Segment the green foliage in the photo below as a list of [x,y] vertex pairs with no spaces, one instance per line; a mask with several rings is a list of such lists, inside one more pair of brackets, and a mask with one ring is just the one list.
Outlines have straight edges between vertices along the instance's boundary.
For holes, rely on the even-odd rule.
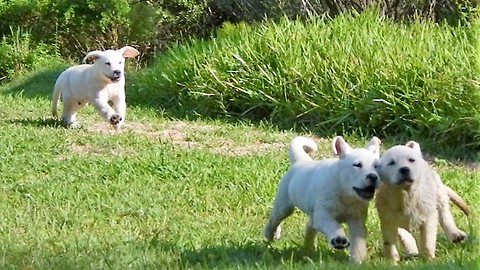
[[432,1],[421,0],[415,1],[405,0],[399,1],[391,0],[367,1],[361,2],[349,0],[336,1],[332,0],[323,1],[317,0],[242,0],[238,1],[226,0],[159,0],[149,1],[127,0],[108,0],[102,1],[86,0],[14,0],[8,1],[0,0],[0,34],[9,36],[11,28],[30,32],[32,41],[47,44],[54,44],[59,55],[72,59],[80,59],[89,51],[95,49],[120,47],[126,44],[133,45],[142,52],[142,59],[151,59],[154,52],[161,51],[172,43],[194,36],[206,37],[212,30],[225,21],[258,21],[266,18],[277,19],[283,17],[308,19],[312,15],[328,14],[332,16],[353,9],[360,11],[373,5],[378,6],[381,14],[398,19],[419,15],[440,20],[446,20],[454,25],[470,21],[471,14],[475,11],[476,1]]
[[27,32],[22,31],[18,29],[19,30],[12,31],[10,36],[3,36],[0,45],[0,81],[7,79],[7,80],[19,75],[19,73],[34,69],[42,65],[44,65],[55,58],[55,53],[53,48],[44,44],[39,44],[32,42],[31,35]]
[[55,44],[59,54],[74,59],[80,59],[89,51],[96,49],[117,48],[127,44],[133,45],[145,55],[162,48],[171,42],[193,35],[205,33],[210,31],[209,20],[204,18],[211,14],[206,11],[206,5],[204,1],[197,0],[185,1],[181,0],[165,1],[108,0],[104,1],[84,0],[41,0],[33,1],[16,0],[12,1],[0,1],[0,34],[8,35],[11,27],[30,31],[33,41],[48,44]]
[[454,1],[403,0],[375,0],[367,1],[345,0],[268,0],[212,0],[212,6],[216,7],[219,13],[233,21],[244,21],[261,20],[267,17],[271,19],[277,19],[286,16],[292,18],[296,18],[300,17],[307,18],[313,15],[321,15],[328,14],[331,16],[335,16],[343,12],[353,10],[360,12],[369,8],[377,7],[382,15],[401,20],[419,16],[439,21],[445,20],[454,25],[464,21],[465,17],[469,17],[474,8],[478,5],[478,0]]
[[146,73],[144,84],[137,84],[141,96],[155,96],[164,101],[176,98],[174,103],[185,104],[195,104],[195,110],[202,114],[212,114],[239,115],[257,119],[267,118],[287,126],[302,123],[324,134],[349,132],[360,129],[367,133],[385,136],[402,135],[409,137],[430,138],[444,144],[480,146],[480,114],[476,108],[480,102],[478,87],[475,83],[478,74],[477,51],[473,42],[471,29],[416,21],[410,24],[398,24],[388,19],[378,17],[374,11],[360,14],[344,14],[332,19],[323,18],[313,19],[307,23],[285,19],[278,23],[271,22],[257,26],[224,24],[212,40],[196,40],[174,47],[158,58],[154,67]]

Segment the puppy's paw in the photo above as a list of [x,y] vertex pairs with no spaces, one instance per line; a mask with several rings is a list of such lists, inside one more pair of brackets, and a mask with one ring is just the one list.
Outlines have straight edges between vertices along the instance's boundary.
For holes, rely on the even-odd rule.
[[331,239],[330,242],[333,247],[337,249],[342,249],[346,248],[350,246],[350,242],[349,241],[346,237],[342,236],[338,236],[336,237]]
[[275,231],[274,230],[273,238],[274,240],[278,240],[280,238],[281,234],[281,228],[279,225]]
[[78,121],[68,122],[64,121],[65,126],[68,128],[76,128],[80,127],[80,123]]
[[277,228],[273,230],[273,229],[266,227],[265,226],[264,233],[264,234],[268,241],[272,241],[277,240],[280,238],[281,234],[281,228],[279,225]]
[[451,233],[447,235],[448,240],[454,243],[459,243],[467,239],[468,238],[467,234],[463,231],[462,230],[458,230],[456,231]]
[[111,116],[109,120],[110,122],[110,124],[115,125],[115,126],[119,124],[123,121],[123,117],[118,114],[115,114]]

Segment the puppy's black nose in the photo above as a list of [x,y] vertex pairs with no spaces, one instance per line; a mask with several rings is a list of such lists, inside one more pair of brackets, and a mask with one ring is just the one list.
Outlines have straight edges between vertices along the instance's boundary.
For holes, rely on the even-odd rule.
[[120,70],[117,70],[113,71],[113,73],[116,77],[120,77],[121,75],[121,71]]
[[377,185],[378,177],[376,174],[372,173],[368,174],[366,177],[370,182],[371,184],[376,186]]
[[410,171],[411,170],[407,167],[402,167],[399,169],[399,173],[402,175],[409,175]]

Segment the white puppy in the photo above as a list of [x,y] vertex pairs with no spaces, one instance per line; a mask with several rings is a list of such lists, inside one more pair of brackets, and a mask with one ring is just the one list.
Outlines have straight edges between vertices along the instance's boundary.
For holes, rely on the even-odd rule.
[[[373,137],[365,148],[353,149],[340,137],[335,137],[332,142],[333,151],[340,157],[315,161],[306,153],[317,150],[315,142],[305,137],[296,137],[291,142],[289,151],[291,167],[280,181],[269,218],[264,229],[264,234],[269,241],[280,238],[281,229],[279,224],[292,213],[296,206],[308,215],[308,221],[306,225],[305,242],[306,249],[311,252],[315,249],[317,231],[326,235],[331,246],[338,249],[342,249],[350,246],[350,256],[353,261],[360,262],[367,257],[366,240],[366,223],[368,203],[373,197],[377,186],[380,180],[376,169],[379,164],[380,139]],[[340,224],[345,222],[349,225],[350,242],[346,236],[344,231]]]
[[[83,60],[84,64],[88,59],[93,59],[95,64],[85,64],[74,66],[69,68],[60,74],[56,81],[53,94],[52,105],[52,114],[56,119],[58,101],[61,95],[63,106],[62,118],[65,124],[70,127],[74,127],[78,125],[76,118],[76,114],[81,108],[90,103],[96,108],[106,121],[113,125],[117,129],[124,123],[126,111],[124,66],[126,57],[134,57],[139,54],[138,50],[130,46],[126,46],[118,50],[94,51],[88,53]],[[112,100],[115,110],[108,104]]]
[[437,227],[439,220],[449,240],[453,242],[460,242],[468,236],[457,228],[449,208],[450,199],[460,206],[464,212],[469,213],[466,204],[453,190],[443,184],[438,174],[424,160],[418,143],[411,141],[404,145],[393,146],[382,155],[381,160],[380,176],[382,180],[377,193],[376,204],[380,219],[384,245],[384,255],[396,263],[400,258],[396,246],[397,234],[405,247],[407,255],[415,255],[418,251],[416,242],[408,231],[419,230],[420,235],[419,244],[420,254],[430,259],[435,257]]

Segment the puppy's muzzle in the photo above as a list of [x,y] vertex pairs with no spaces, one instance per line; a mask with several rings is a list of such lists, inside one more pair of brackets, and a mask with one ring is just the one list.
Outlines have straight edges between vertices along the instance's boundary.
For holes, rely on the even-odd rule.
[[378,177],[375,173],[371,173],[366,176],[367,183],[368,181],[368,186],[361,188],[353,187],[354,191],[362,198],[368,200],[372,199],[375,193],[375,190],[378,185]]
[[120,81],[120,80],[122,76],[122,71],[120,70],[114,70],[112,76],[108,76],[108,77],[112,82],[116,82]]
[[409,167],[402,167],[398,169],[399,175],[399,180],[398,184],[405,184],[409,185],[409,184],[413,183],[413,179],[411,178],[410,169]]
[[375,187],[379,186],[378,185],[378,176],[376,174],[372,173],[371,173],[366,176],[366,177],[370,184],[374,186]]

